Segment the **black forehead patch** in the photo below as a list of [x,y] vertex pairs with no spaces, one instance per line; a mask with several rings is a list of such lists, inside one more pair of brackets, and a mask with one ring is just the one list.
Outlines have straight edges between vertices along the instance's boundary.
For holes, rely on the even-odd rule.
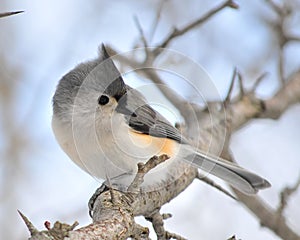
[[111,58],[106,49],[104,44],[102,44],[101,47],[100,52],[99,54],[102,59],[104,66],[103,67],[105,72],[107,73],[107,77],[111,78],[113,80],[112,81],[107,87],[104,91],[104,93],[108,94],[110,96],[115,97],[117,101],[126,93],[126,86],[122,77],[120,73]]
[[109,94],[107,95],[114,97],[118,102],[126,93],[126,89],[125,85],[121,76],[115,80],[105,89],[104,93]]

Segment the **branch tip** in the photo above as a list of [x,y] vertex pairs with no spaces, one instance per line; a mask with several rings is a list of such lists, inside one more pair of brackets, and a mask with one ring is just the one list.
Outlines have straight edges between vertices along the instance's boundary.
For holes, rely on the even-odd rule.
[[237,240],[236,236],[234,235],[228,239],[226,240]]
[[134,15],[133,18],[136,26],[139,32],[144,48],[147,49],[148,45],[147,40],[144,33],[143,29],[137,16],[138,15]]
[[169,156],[165,154],[163,154],[159,156],[154,156],[151,158],[145,163],[140,162],[137,164],[138,170],[134,179],[127,189],[128,192],[138,192],[140,189],[141,184],[144,182],[144,177],[150,170],[155,168],[158,165],[169,159]]
[[239,83],[240,97],[241,99],[245,94],[245,89],[244,87],[242,74],[239,72],[237,74]]
[[166,219],[172,218],[172,214],[168,213],[163,213],[162,216],[163,220],[168,220]]
[[267,77],[269,73],[267,72],[265,72],[261,74],[255,81],[252,87],[252,88],[251,92],[253,93],[255,92],[262,81],[263,80]]
[[228,3],[228,7],[235,9],[239,9],[239,5],[234,1],[233,0],[229,0]]
[[225,105],[231,102],[230,101],[230,100],[234,84],[238,71],[236,67],[235,66],[233,73],[230,84],[228,92],[226,97],[224,101],[224,103]]
[[14,11],[10,12],[0,13],[0,18],[1,18],[14,15],[25,12],[22,10],[20,11]]
[[25,224],[31,235],[32,236],[38,233],[39,232],[34,226],[28,218],[19,210],[17,210],[19,214],[23,220]]

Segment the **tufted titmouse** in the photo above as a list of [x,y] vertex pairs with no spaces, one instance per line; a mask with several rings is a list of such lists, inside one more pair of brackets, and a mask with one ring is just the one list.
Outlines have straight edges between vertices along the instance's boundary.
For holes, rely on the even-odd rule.
[[178,163],[184,162],[214,175],[226,181],[233,186],[243,192],[249,194],[255,193],[259,190],[270,186],[268,181],[238,166],[220,158],[208,156],[190,145],[188,140],[184,138],[178,129],[174,127],[159,113],[149,106],[141,93],[125,84],[120,74],[103,45],[97,59],[80,64],[62,78],[57,87],[53,100],[53,113],[52,126],[56,139],[62,148],[72,160],[84,170],[100,180],[109,178],[114,186],[122,189],[130,184],[137,170],[137,162],[145,162],[155,155],[167,154],[170,158],[146,174],[143,187],[159,186],[160,183],[165,182],[169,179],[180,177],[184,170]]

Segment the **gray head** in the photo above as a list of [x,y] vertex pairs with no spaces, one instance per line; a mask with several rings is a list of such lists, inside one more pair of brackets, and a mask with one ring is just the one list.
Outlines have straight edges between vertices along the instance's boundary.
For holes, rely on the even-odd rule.
[[117,102],[126,92],[126,86],[119,72],[107,52],[103,43],[99,49],[99,55],[96,59],[80,64],[64,76],[60,80],[53,98],[53,112],[55,116],[67,121],[69,121],[69,117],[74,113],[74,106],[79,104],[82,106],[81,111],[91,111],[97,105],[97,101],[105,100],[100,98],[103,94],[114,98]]

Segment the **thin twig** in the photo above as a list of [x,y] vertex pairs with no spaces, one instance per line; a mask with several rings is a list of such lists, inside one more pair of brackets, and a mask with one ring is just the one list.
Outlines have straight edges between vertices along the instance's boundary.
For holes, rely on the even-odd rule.
[[292,35],[287,35],[286,37],[287,41],[295,41],[300,42],[300,36]]
[[285,82],[285,76],[284,67],[285,63],[284,54],[284,49],[286,45],[289,41],[299,41],[299,37],[287,34],[286,31],[286,26],[285,22],[287,17],[289,16],[291,12],[291,8],[284,3],[284,1],[281,7],[272,0],[268,0],[266,1],[272,9],[276,12],[278,16],[278,20],[273,24],[272,22],[271,24],[273,28],[274,28],[277,35],[278,40],[279,44],[278,55],[278,71],[280,83],[283,85]]
[[37,233],[38,233],[38,231],[31,222],[21,211],[17,210],[19,214],[23,220],[29,231],[31,235],[31,236]]
[[245,90],[244,87],[242,74],[239,72],[237,72],[238,79],[239,83],[239,92],[240,90],[239,95],[241,99],[245,94]]
[[139,32],[144,48],[147,48],[148,46],[147,40],[142,27],[141,26],[141,25],[137,16],[135,14],[134,17],[134,21],[137,28]]
[[164,225],[164,218],[162,214],[161,215],[158,208],[157,210],[153,212],[150,216],[145,217],[145,219],[151,222],[156,233],[157,237],[157,239],[164,240],[172,239],[183,240],[187,240],[181,236],[174,233],[171,233],[165,230]]
[[228,191],[221,186],[214,182],[214,181],[207,177],[201,176],[199,172],[198,173],[198,174],[196,178],[215,188],[231,198],[237,201],[239,200]]
[[224,101],[224,103],[225,105],[231,102],[230,101],[230,100],[233,89],[234,84],[237,74],[237,69],[235,66],[233,73],[230,84],[228,92],[226,97]]
[[299,176],[297,181],[295,185],[291,187],[286,187],[281,191],[280,196],[280,202],[279,206],[277,210],[278,217],[282,217],[283,212],[286,207],[288,203],[288,201],[292,194],[296,192],[299,188],[300,184],[300,176]]
[[0,13],[0,18],[1,18],[14,15],[17,14],[25,12],[23,11],[12,11],[14,12],[10,12]]
[[268,74],[269,73],[265,72],[259,76],[255,81],[253,85],[251,90],[249,91],[253,93],[255,92],[262,81]]
[[275,2],[272,1],[274,0],[266,0],[266,1],[270,6],[278,15],[282,15],[283,13],[282,8],[281,10],[281,6],[280,8]]
[[183,240],[187,240],[187,239],[177,234],[168,232],[167,230],[166,233],[167,239]]
[[156,11],[156,16],[152,26],[150,29],[149,40],[150,43],[152,41],[154,36],[160,19],[164,4],[169,0],[162,0],[164,1],[160,1],[157,12]]
[[226,240],[237,240],[236,236],[234,235],[228,239]]
[[280,46],[278,54],[278,65],[279,79],[282,85],[283,85],[285,81],[284,78],[284,52],[283,54],[284,43],[283,46]]
[[158,156],[154,156],[148,160],[145,164],[143,163],[138,163],[138,170],[135,177],[133,181],[129,186],[127,190],[127,192],[138,192],[140,189],[141,184],[144,182],[144,176],[152,169],[153,169],[160,164],[169,159],[169,157],[165,154]]
[[202,24],[217,13],[221,11],[223,9],[227,7],[234,8],[232,9],[237,9],[238,7],[238,5],[232,0],[227,0],[218,6],[214,8],[207,13],[203,16],[195,21],[180,29],[174,28],[172,32],[166,38],[158,47],[159,48],[165,48],[170,42],[172,40],[179,36],[181,36],[192,29]]

